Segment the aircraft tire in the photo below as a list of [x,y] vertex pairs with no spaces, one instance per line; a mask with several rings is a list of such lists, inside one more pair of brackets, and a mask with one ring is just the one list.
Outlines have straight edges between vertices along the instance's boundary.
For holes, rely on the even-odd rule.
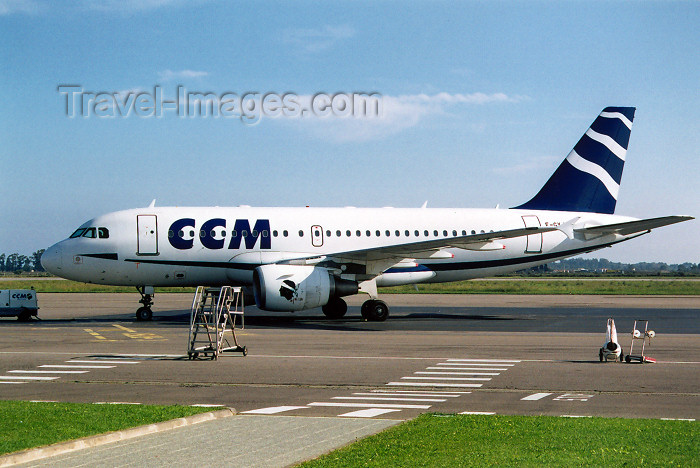
[[146,307],[142,307],[137,310],[136,315],[136,320],[141,321],[148,321],[152,320],[152,312],[150,308]]
[[26,322],[31,321],[31,315],[32,315],[30,310],[23,307],[17,317],[17,320],[21,322]]
[[599,358],[600,362],[603,362],[603,352],[601,349],[599,352]]
[[388,318],[389,314],[389,308],[386,303],[380,300],[369,300],[364,303],[362,307],[363,318],[369,321],[384,321]]
[[343,317],[347,311],[347,304],[343,299],[339,298],[332,298],[326,305],[322,306],[322,310],[324,314],[327,317],[331,319],[339,319]]

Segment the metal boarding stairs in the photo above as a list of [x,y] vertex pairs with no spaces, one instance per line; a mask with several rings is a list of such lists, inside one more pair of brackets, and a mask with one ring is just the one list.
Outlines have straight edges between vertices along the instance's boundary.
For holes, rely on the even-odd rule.
[[[213,288],[198,286],[195,293],[192,305],[190,323],[188,356],[190,360],[197,359],[201,356],[216,360],[222,352],[241,352],[244,356],[248,355],[246,347],[239,345],[235,334],[236,328],[244,329],[244,305],[242,287],[224,286],[220,288]],[[240,326],[236,325],[238,317],[240,317]]]

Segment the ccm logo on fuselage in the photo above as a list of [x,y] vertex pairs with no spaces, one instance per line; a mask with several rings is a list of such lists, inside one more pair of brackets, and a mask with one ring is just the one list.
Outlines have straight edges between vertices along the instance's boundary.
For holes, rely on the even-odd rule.
[[[260,249],[271,249],[270,222],[266,219],[256,220],[252,230],[248,219],[237,219],[234,224],[233,230],[227,249],[239,249],[243,239],[246,249],[252,249],[260,238]],[[185,228],[189,227],[194,233],[196,224],[194,218],[184,218],[177,220],[171,224],[168,234],[168,240],[173,247],[180,250],[192,249],[195,238],[185,239]],[[216,218],[206,221],[201,225],[198,236],[203,247],[210,249],[224,249],[226,239],[222,238],[218,239],[214,237],[215,228],[221,228],[226,229],[227,224],[224,218]]]

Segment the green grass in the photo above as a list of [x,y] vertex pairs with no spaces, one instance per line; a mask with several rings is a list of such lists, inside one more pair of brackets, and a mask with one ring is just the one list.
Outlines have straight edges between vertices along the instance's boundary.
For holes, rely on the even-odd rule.
[[[700,281],[682,280],[665,281],[647,280],[567,280],[550,279],[533,281],[521,280],[501,280],[463,281],[450,283],[420,284],[418,293],[455,294],[529,294],[533,295],[574,294],[648,295],[700,295]],[[9,280],[0,282],[0,289],[27,289],[32,286],[39,292],[51,293],[60,292],[99,293],[103,292],[124,293],[135,293],[137,288],[129,286],[113,286],[89,284],[66,280],[18,281]],[[413,294],[417,292],[413,286],[399,286],[388,288],[381,288],[379,293],[386,294],[398,293],[405,294]],[[169,287],[158,287],[155,293],[193,293],[195,288]]]
[[212,408],[203,408],[183,406],[104,405],[69,403],[34,403],[22,401],[0,401],[0,455],[31,448],[79,438],[178,418],[208,411]]
[[305,468],[328,467],[422,467],[521,466],[541,467],[546,466],[669,466],[700,467],[700,436],[697,423],[684,421],[667,421],[643,419],[565,418],[542,416],[481,416],[424,414],[417,418],[301,465]]

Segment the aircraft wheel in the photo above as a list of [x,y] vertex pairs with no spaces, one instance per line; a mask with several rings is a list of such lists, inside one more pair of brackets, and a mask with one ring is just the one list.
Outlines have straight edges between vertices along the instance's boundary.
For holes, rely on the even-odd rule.
[[339,319],[343,317],[347,311],[347,304],[343,299],[339,298],[332,298],[327,304],[322,307],[322,311],[328,318],[333,319]]
[[25,322],[31,321],[31,311],[25,308],[22,308],[17,318],[18,321]]
[[152,320],[152,312],[150,308],[146,307],[142,307],[137,310],[136,315],[136,320],[143,321],[147,321]]
[[362,307],[363,318],[369,321],[384,321],[388,318],[389,314],[389,308],[386,303],[380,300],[369,300],[364,303]]
[[371,306],[374,301],[372,300],[367,300],[362,304],[361,309],[361,314],[363,319],[368,320],[369,320],[369,310]]
[[599,352],[599,358],[600,362],[603,362],[603,353],[601,349]]

